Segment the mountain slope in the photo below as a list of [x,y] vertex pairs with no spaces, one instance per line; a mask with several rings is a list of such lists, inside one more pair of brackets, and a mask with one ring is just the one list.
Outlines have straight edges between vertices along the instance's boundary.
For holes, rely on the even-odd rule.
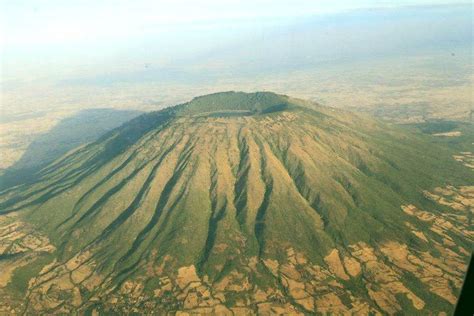
[[[2,192],[0,206],[4,231],[11,232],[10,225],[18,225],[17,231],[36,231],[43,247],[17,247],[7,238],[0,262],[13,270],[4,282],[10,306],[27,295],[26,311],[65,312],[78,308],[110,311],[183,310],[198,312],[221,313],[233,308],[234,312],[309,312],[377,311],[393,313],[402,309],[410,311],[452,311],[468,258],[467,249],[472,249],[472,189],[466,185],[474,183],[474,176],[453,159],[450,152],[427,142],[424,138],[372,120],[271,93],[245,93],[227,92],[196,98],[185,104],[141,116],[106,135],[96,142],[76,149],[39,172],[34,182]],[[446,184],[451,192],[440,206],[440,197]]]

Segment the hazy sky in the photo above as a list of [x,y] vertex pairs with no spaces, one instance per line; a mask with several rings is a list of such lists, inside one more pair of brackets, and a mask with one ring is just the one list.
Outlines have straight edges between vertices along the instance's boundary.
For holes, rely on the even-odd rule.
[[397,7],[409,5],[428,5],[456,3],[448,0],[361,0],[357,1],[351,0],[243,0],[205,0],[201,1],[167,0],[136,0],[132,1],[116,0],[53,0],[49,1],[41,0],[16,0],[12,1],[2,0],[0,4],[0,9],[2,13],[3,27],[2,45],[20,46],[25,45],[44,45],[52,43],[64,43],[85,40],[105,38],[124,38],[151,29],[166,29],[184,24],[213,21],[217,23],[223,23],[224,27],[229,19],[252,19],[256,18],[293,17],[316,14],[331,13],[352,9]]
[[[347,11],[414,6],[454,4],[458,2],[443,0],[358,0],[291,0],[232,0],[228,1],[218,0],[191,1],[177,0],[136,0],[132,1],[118,0],[0,0],[1,38],[0,44],[2,56],[3,76],[33,74],[38,68],[60,71],[65,71],[75,66],[82,67],[111,64],[115,68],[135,62],[140,64],[151,60],[154,64],[165,64],[205,53],[237,43],[258,33],[270,33],[261,30],[282,29],[310,16],[324,16]],[[458,22],[453,19],[446,24],[448,28]],[[413,29],[413,33],[425,32],[427,30]],[[405,34],[409,39],[413,34]]]

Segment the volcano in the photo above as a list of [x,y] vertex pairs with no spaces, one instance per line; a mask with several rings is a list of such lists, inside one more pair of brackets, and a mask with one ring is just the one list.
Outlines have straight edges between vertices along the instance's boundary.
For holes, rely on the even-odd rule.
[[96,312],[103,313],[168,313],[249,315],[256,314],[382,313],[386,314],[452,312],[461,288],[474,238],[472,219],[474,200],[474,174],[453,158],[450,151],[429,141],[427,136],[360,115],[269,92],[223,92],[195,98],[190,102],[143,115],[106,134],[96,141],[75,149],[37,172],[32,181],[0,192],[0,310],[8,312],[47,313]]

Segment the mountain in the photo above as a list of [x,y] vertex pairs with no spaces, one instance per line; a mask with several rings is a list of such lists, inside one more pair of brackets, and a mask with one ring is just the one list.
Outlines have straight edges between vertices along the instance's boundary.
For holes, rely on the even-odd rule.
[[2,191],[0,195],[0,310],[34,313],[105,312],[182,312],[206,314],[234,314],[388,313],[418,313],[453,312],[473,244],[472,208],[474,204],[474,173],[453,158],[450,149],[433,144],[428,136],[351,113],[268,92],[249,93],[225,92],[195,98],[190,102],[140,116],[105,135],[95,142],[77,148],[39,171],[29,183]]

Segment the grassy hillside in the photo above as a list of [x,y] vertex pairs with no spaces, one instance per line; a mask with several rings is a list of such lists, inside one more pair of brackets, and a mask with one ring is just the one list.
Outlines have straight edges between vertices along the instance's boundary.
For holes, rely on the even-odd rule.
[[[76,308],[114,311],[172,310],[217,311],[243,307],[252,312],[264,312],[266,308],[280,308],[287,312],[363,311],[392,313],[403,309],[421,313],[452,310],[467,260],[466,249],[472,249],[472,233],[469,185],[474,184],[474,174],[454,159],[451,148],[432,143],[429,135],[404,130],[346,112],[338,111],[271,93],[226,92],[197,98],[185,104],[141,116],[106,135],[96,142],[76,149],[40,171],[32,183],[3,191],[0,196],[0,212],[38,232],[53,246],[47,255],[34,252],[23,266],[36,273],[13,272],[9,279],[10,295],[20,299],[26,294],[30,303],[25,309],[32,311],[64,312]],[[441,190],[447,186],[452,193],[440,203]],[[424,268],[435,273],[423,275]]]

